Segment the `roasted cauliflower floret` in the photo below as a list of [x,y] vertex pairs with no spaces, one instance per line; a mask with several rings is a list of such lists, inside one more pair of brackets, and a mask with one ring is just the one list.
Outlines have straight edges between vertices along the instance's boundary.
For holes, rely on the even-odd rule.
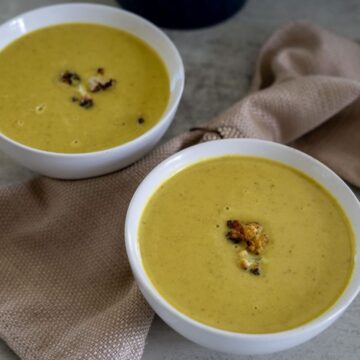
[[260,275],[261,273],[260,263],[261,259],[251,254],[246,250],[242,250],[238,252],[239,263],[240,267],[244,270],[250,272],[255,275]]
[[226,235],[228,239],[236,243],[244,242],[248,251],[257,255],[262,253],[269,240],[267,235],[263,232],[263,226],[258,223],[254,222],[248,223],[242,223],[236,220],[227,220],[227,227],[230,229]]
[[255,275],[261,275],[261,257],[259,256],[264,250],[269,241],[268,236],[264,232],[263,226],[257,222],[243,223],[237,220],[227,220],[227,226],[229,230],[226,235],[227,239],[231,240],[234,244],[241,244],[240,250],[238,253],[240,267],[245,270],[250,272]]
[[262,233],[256,237],[250,240],[246,240],[247,242],[247,247],[249,251],[253,253],[258,255],[262,253],[269,240],[267,235]]

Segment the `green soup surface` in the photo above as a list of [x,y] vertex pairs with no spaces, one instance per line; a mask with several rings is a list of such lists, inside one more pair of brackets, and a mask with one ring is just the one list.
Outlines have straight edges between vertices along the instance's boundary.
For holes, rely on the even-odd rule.
[[[150,198],[142,214],[138,231],[140,251],[144,268],[153,285],[164,298],[178,310],[199,322],[230,331],[246,333],[268,333],[282,331],[296,327],[312,320],[331,307],[347,286],[353,270],[355,250],[354,237],[350,223],[337,201],[321,186],[313,180],[292,168],[273,161],[254,157],[227,156],[199,162],[177,173],[161,185]],[[258,222],[263,226],[270,240],[262,255],[262,274],[256,276],[240,268],[237,257],[237,248],[242,244],[235,244],[226,238],[227,228],[226,224],[229,219],[237,219],[244,222]]]
[[[126,32],[113,28],[96,24],[68,23],[40,29],[21,37],[9,45],[0,52],[0,68],[2,73],[0,87],[0,132],[16,141],[35,148],[54,152],[75,153],[89,152],[106,149],[128,142],[145,133],[159,121],[167,106],[170,92],[168,73],[164,64],[156,52],[140,39]],[[77,78],[70,85],[66,73],[76,74]],[[102,84],[101,88],[94,88],[94,81]]]

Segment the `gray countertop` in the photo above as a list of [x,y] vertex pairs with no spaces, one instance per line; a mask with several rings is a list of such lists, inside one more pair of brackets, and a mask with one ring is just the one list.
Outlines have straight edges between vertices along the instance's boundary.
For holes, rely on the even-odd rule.
[[[166,137],[167,139],[193,126],[211,118],[245,95],[248,87],[257,54],[261,45],[277,27],[288,21],[296,19],[305,19],[352,38],[360,39],[360,0],[249,0],[241,12],[226,22],[211,28],[193,31],[167,31],[168,35],[173,39],[183,58],[186,70],[186,85],[184,95],[175,120]],[[360,296],[342,317],[329,329],[313,340],[292,350],[258,358],[264,360],[300,360],[331,359],[360,360]],[[151,327],[145,349],[143,360],[183,360],[187,359],[210,360],[240,359],[244,360],[257,359],[251,356],[246,357],[229,356],[211,351],[190,342],[173,331],[157,317]],[[0,23],[25,11],[42,6],[63,2],[75,2],[52,0],[0,0]],[[32,173],[16,164],[0,152],[0,184],[19,182],[31,177]],[[0,339],[0,359],[9,360],[17,358]],[[92,2],[115,5],[114,0],[100,0]],[[355,193],[360,197],[359,189],[354,189]]]

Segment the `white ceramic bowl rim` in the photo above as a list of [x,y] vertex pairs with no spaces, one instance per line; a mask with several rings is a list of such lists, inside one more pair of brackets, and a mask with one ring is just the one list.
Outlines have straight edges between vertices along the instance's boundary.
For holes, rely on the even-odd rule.
[[[323,171],[341,186],[343,191],[357,204],[357,210],[359,220],[360,218],[360,204],[356,197],[341,178],[330,169],[319,161],[304,153],[288,146],[268,141],[253,139],[228,139],[224,140],[217,140],[189,147],[171,156],[155,167],[144,179],[134,194],[129,206],[125,223],[125,234],[126,248],[128,256],[132,269],[145,287],[167,311],[189,323],[195,327],[217,335],[233,339],[272,340],[279,340],[285,337],[299,336],[303,333],[307,333],[309,329],[319,328],[325,323],[336,317],[348,307],[360,291],[359,260],[360,255],[358,251],[359,245],[360,224],[356,230],[353,223],[352,224],[355,237],[355,259],[353,272],[350,280],[340,296],[332,306],[324,312],[312,320],[304,324],[292,329],[271,333],[257,334],[233,332],[220,329],[210,326],[193,319],[182,313],[164,299],[153,285],[147,275],[143,267],[138,246],[137,235],[137,229],[130,229],[129,223],[133,213],[135,200],[152,179],[161,174],[164,169],[172,164],[177,162],[183,155],[191,153],[195,150],[209,146],[215,147],[218,146],[223,148],[225,144],[235,144],[240,141],[246,145],[250,145],[254,146],[260,145],[275,148],[279,151],[284,151],[300,157],[313,166],[319,168]],[[185,165],[179,167],[170,175],[163,177],[161,181],[157,182],[158,186],[179,171],[202,160],[197,159],[193,161],[187,161]],[[220,157],[228,155],[243,155],[239,153],[229,151],[229,152],[202,157],[202,159],[208,159]],[[273,159],[264,155],[252,155],[244,154],[250,156]],[[325,187],[319,180],[308,174],[308,176],[314,179]],[[131,242],[137,248],[137,251],[133,251]],[[274,159],[275,162],[286,163],[286,162]],[[297,166],[286,164],[297,169]],[[307,172],[299,169],[303,174]],[[153,187],[152,194],[156,191]],[[147,201],[143,201],[145,206]],[[338,200],[341,207],[342,203]]]
[[[84,158],[96,154],[105,153],[113,150],[114,149],[120,149],[130,144],[142,143],[145,138],[150,138],[160,124],[165,121],[167,115],[171,113],[177,106],[180,101],[184,85],[184,81],[185,75],[183,63],[180,55],[177,49],[166,34],[152,23],[145,19],[135,14],[125,10],[111,6],[98,4],[86,3],[70,3],[68,4],[59,4],[42,7],[20,14],[0,25],[0,29],[11,26],[12,23],[36,13],[49,10],[54,11],[64,8],[72,8],[86,10],[87,8],[109,10],[114,13],[124,14],[146,24],[167,42],[177,61],[180,68],[180,86],[173,100],[170,99],[166,109],[157,123],[142,135],[130,141],[120,145],[101,150],[82,153],[67,153],[48,151],[35,148],[29,146],[16,141],[0,132],[0,137],[4,138],[11,143],[33,153],[44,154],[55,157],[75,157]],[[88,23],[105,24],[100,21],[98,22],[85,22]],[[142,39],[149,46],[153,48],[151,44]],[[171,74],[168,72],[169,77],[171,82]],[[37,29],[46,28],[47,26],[37,28]],[[126,32],[128,30],[122,30]]]

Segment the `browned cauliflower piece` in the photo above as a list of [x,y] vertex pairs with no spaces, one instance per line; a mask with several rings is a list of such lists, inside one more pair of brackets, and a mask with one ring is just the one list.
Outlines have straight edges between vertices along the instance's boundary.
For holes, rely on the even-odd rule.
[[250,239],[246,239],[245,242],[246,240],[247,249],[251,252],[258,255],[262,253],[269,240],[267,235],[264,233],[260,232],[256,234],[256,236]]
[[259,256],[264,250],[269,241],[268,235],[264,233],[263,226],[257,222],[243,223],[237,220],[227,220],[227,226],[229,230],[226,235],[227,239],[231,240],[235,244],[240,244],[240,248],[238,254],[240,267],[244,270],[256,275],[261,275],[261,257]]
[[261,273],[260,263],[260,259],[251,254],[246,250],[240,250],[238,254],[239,260],[239,264],[242,269],[251,273],[255,275],[260,275]]
[[246,245],[246,249],[250,252],[258,255],[262,253],[269,240],[267,235],[263,232],[263,226],[258,223],[254,222],[248,223],[242,223],[237,220],[227,220],[227,226],[229,229],[228,233],[226,234],[227,238],[235,243],[239,243],[243,241]]

